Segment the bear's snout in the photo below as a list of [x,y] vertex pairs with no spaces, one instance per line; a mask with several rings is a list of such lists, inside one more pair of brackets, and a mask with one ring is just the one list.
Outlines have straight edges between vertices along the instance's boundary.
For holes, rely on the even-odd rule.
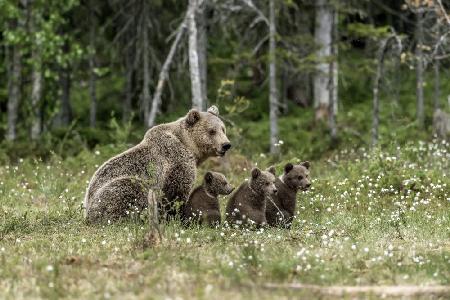
[[227,194],[230,194],[234,191],[235,187],[234,187],[230,185],[229,185],[227,189]]
[[308,182],[304,185],[303,190],[304,191],[305,191],[309,189],[311,185],[311,184],[312,183]]
[[226,152],[227,151],[232,147],[231,143],[224,143],[222,146],[222,152]]

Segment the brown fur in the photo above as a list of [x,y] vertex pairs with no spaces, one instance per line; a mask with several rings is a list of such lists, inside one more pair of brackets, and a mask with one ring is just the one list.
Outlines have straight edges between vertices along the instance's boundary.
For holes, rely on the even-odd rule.
[[95,222],[109,220],[113,221],[128,215],[132,211],[140,212],[148,205],[147,196],[150,190],[162,190],[164,197],[158,205],[168,208],[170,214],[174,214],[173,206],[178,199],[182,204],[186,202],[194,182],[198,165],[211,156],[223,156],[230,145],[226,135],[224,125],[215,112],[200,112],[192,109],[186,116],[172,123],[158,125],[147,131],[143,139],[139,144],[107,161],[96,171],[91,180],[86,193],[85,199],[86,217],[88,222]]
[[285,166],[284,173],[280,178],[277,178],[275,184],[279,193],[271,196],[266,206],[266,218],[269,225],[274,226],[278,226],[286,228],[290,228],[294,217],[296,206],[296,196],[298,191],[301,190],[305,191],[310,187],[311,183],[309,177],[309,172],[310,162],[304,162],[296,166],[290,163]]
[[249,181],[244,182],[232,196],[227,205],[226,212],[226,219],[229,224],[241,225],[239,224],[262,226],[267,224],[265,215],[266,205],[266,197],[277,192],[275,185],[275,172],[274,168],[270,168],[269,171],[262,171],[258,168],[254,168],[251,173],[251,177]]
[[196,221],[200,224],[206,224],[212,227],[219,225],[221,222],[221,216],[218,195],[229,195],[234,189],[228,182],[223,174],[215,172],[207,172],[204,177],[203,184],[195,189],[191,194],[188,201],[185,206],[184,217],[189,223]]

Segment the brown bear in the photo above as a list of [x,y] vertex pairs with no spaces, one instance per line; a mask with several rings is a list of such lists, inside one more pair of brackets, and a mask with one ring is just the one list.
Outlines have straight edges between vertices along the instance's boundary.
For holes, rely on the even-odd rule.
[[267,197],[278,192],[275,185],[275,169],[272,167],[266,171],[262,171],[257,168],[252,169],[251,174],[251,178],[247,181],[241,184],[237,191],[233,194],[226,207],[226,219],[229,225],[256,225],[256,227],[260,227],[266,225],[266,218],[265,214],[266,206],[266,197]]
[[221,222],[221,216],[218,195],[229,195],[234,189],[223,174],[209,171],[205,174],[203,184],[195,189],[191,194],[184,208],[184,219],[189,223],[195,221],[201,224],[206,224],[212,227],[218,226]]
[[309,174],[310,163],[306,161],[296,165],[290,163],[286,164],[283,175],[276,179],[275,183],[278,193],[271,196],[266,206],[266,218],[269,225],[273,226],[277,226],[289,229],[292,223],[296,207],[296,195],[299,190],[306,191],[311,185]]
[[[197,166],[209,157],[216,156],[223,156],[232,147],[227,137],[224,124],[218,116],[218,110],[214,105],[206,112],[200,112],[195,109],[190,110],[187,115],[173,122],[156,126],[147,131],[142,141],[137,145],[105,162],[94,174],[87,189],[85,200],[86,218],[88,222],[95,222],[109,220],[117,220],[134,212],[139,212],[147,206],[149,201],[160,210],[161,206],[167,208],[169,216],[175,213],[173,207],[177,199],[182,204],[187,201],[196,176]],[[163,193],[161,199],[155,198],[159,190]]]

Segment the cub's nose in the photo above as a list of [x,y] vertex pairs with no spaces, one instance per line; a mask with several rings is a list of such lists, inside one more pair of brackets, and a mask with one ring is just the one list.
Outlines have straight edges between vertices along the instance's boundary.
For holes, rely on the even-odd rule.
[[311,183],[307,183],[306,186],[308,189],[311,185]]
[[278,192],[277,188],[276,190],[275,188],[273,191],[274,194],[277,194]]
[[231,144],[230,143],[226,143],[222,145],[222,151],[224,151],[224,152],[229,150],[231,148]]

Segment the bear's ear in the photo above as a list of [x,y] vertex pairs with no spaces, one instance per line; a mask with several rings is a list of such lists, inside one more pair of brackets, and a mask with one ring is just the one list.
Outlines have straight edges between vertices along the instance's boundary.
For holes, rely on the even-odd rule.
[[269,172],[275,176],[276,176],[276,170],[274,166],[270,166],[267,170]]
[[211,183],[213,179],[213,175],[212,173],[208,171],[205,175],[204,178],[206,183]]
[[261,170],[258,168],[253,168],[251,172],[251,175],[253,179],[255,179],[261,174]]
[[301,165],[305,167],[307,169],[311,168],[310,167],[310,162],[308,161],[304,161],[306,162],[302,162]]
[[289,163],[287,163],[284,168],[286,174],[290,172],[293,168],[294,167],[293,164]]
[[216,116],[220,115],[219,114],[219,110],[217,106],[214,105],[212,106],[211,107],[207,109],[207,113],[208,112]]
[[193,126],[196,122],[200,120],[200,113],[199,111],[195,109],[191,109],[188,113],[186,117],[186,122],[188,126]]

